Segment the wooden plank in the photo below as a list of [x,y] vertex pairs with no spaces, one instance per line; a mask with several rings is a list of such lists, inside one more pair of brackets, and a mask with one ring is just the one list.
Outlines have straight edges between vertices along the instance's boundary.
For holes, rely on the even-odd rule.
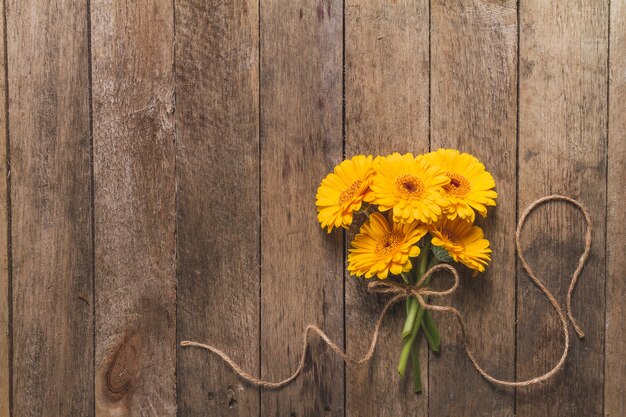
[[[605,217],[607,97],[607,68],[608,2],[590,0],[567,4],[535,0],[520,2],[520,35],[519,176],[518,205],[522,209],[539,197],[553,193],[564,194],[576,198],[589,209],[593,222],[595,239],[590,259],[581,276],[573,300],[573,313],[587,334],[582,342],[574,334],[569,357],[563,370],[553,380],[539,387],[517,390],[517,416],[601,416],[603,408],[605,284]],[[543,208],[529,219],[523,239],[527,257],[538,275],[563,303],[571,275],[576,267],[577,258],[583,249],[583,224],[581,216],[564,204],[553,204]],[[517,375],[522,379],[541,374],[554,365],[562,352],[561,324],[552,308],[520,268],[518,272],[518,298]]]
[[91,3],[92,42],[95,209],[96,332],[96,415],[100,417],[111,416],[172,416],[176,415],[175,368],[175,151],[174,147],[173,6],[171,2],[145,0],[133,3],[133,7],[109,0],[99,0]]
[[610,61],[609,74],[608,165],[607,232],[606,237],[607,241],[606,342],[605,375],[605,406],[604,415],[608,417],[626,416],[626,398],[623,394],[624,380],[626,373],[626,337],[626,324],[623,319],[626,315],[626,307],[623,302],[626,298],[626,260],[623,254],[626,252],[626,213],[621,204],[626,198],[623,173],[626,162],[626,142],[623,137],[626,130],[626,72],[623,67],[626,60],[626,3],[618,1],[610,3],[610,44],[609,55]]
[[93,416],[93,296],[90,179],[90,128],[89,105],[88,25],[86,2],[6,1],[10,131],[12,239],[13,375],[13,416]]
[[[428,1],[363,1],[351,0],[346,2],[346,84],[346,156],[350,157],[356,154],[387,154],[395,151],[419,153],[428,152],[428,134],[429,10]],[[371,415],[373,409],[380,416],[415,415],[427,415],[428,375],[427,350],[423,344],[421,365],[424,393],[414,396],[411,378],[400,379],[395,369],[401,348],[400,336],[404,309],[398,306],[388,318],[374,358],[369,365],[346,368],[347,415],[356,416]],[[350,355],[361,355],[369,345],[372,328],[383,306],[384,297],[376,297],[367,293],[365,281],[346,275],[346,344]],[[354,236],[354,230],[346,235],[349,242]]]
[[[241,0],[230,3],[200,0],[180,0],[176,2],[177,144],[178,201],[177,205],[178,303],[178,333],[181,340],[205,340],[231,354],[243,368],[257,375],[259,369],[259,302],[259,207],[258,4],[256,0]],[[199,416],[208,413],[212,416],[253,416],[259,414],[259,389],[244,383],[219,359],[202,351],[186,349],[179,352],[178,371],[178,404],[180,416]]]
[[[342,157],[342,3],[337,0],[326,0],[314,3],[305,0],[289,1],[261,1],[261,179],[262,246],[261,303],[261,373],[264,378],[282,379],[292,372],[299,360],[302,332],[307,324],[315,323],[324,328],[333,340],[343,344],[343,282],[342,241],[340,232],[329,236],[322,230],[316,220],[315,193],[320,181]],[[295,382],[280,391],[262,391],[261,415],[301,416],[342,415],[344,400],[344,364],[315,338],[305,370]]]
[[11,344],[10,337],[10,316],[11,296],[9,292],[9,262],[8,233],[10,233],[8,222],[8,191],[7,162],[7,112],[6,57],[5,4],[1,3],[0,8],[2,18],[0,18],[0,33],[2,33],[2,43],[0,47],[0,102],[0,296],[3,300],[0,304],[0,417],[9,417],[10,413],[9,407],[11,394],[10,355]]
[[[473,155],[483,162],[496,181],[497,206],[490,208],[487,219],[476,218],[492,245],[492,261],[485,273],[473,278],[471,272],[464,271],[461,291],[445,302],[461,310],[467,319],[471,344],[481,365],[499,378],[510,379],[514,378],[515,342],[514,324],[515,318],[515,261],[513,236],[515,228],[516,198],[516,143],[517,13],[515,1],[493,2],[461,1],[453,4],[441,0],[432,2],[431,57],[431,149],[455,148]],[[456,319],[449,316],[435,315],[442,333],[443,347],[441,356],[431,355],[430,372],[430,415],[441,416],[473,415],[513,416],[514,398],[511,392],[497,389],[481,378],[466,357]]]

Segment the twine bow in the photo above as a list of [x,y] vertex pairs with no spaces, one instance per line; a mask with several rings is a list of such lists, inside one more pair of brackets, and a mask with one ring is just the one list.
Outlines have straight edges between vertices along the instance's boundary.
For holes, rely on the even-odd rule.
[[[368,284],[368,291],[381,294],[393,294],[398,296],[402,299],[412,296],[416,298],[422,307],[433,310],[435,306],[430,305],[426,303],[423,297],[442,298],[452,294],[457,290],[460,284],[460,279],[457,270],[449,264],[440,264],[432,267],[423,274],[415,285],[411,285],[388,280],[383,280],[373,281]],[[454,283],[449,289],[440,291],[434,291],[427,287],[423,287],[424,284],[431,275],[440,270],[446,270],[451,273],[454,279]]]
[[[517,254],[524,269],[530,278],[550,302],[560,319],[564,338],[564,350],[559,360],[550,370],[539,376],[523,381],[512,381],[502,380],[492,376],[479,365],[469,345],[466,327],[462,314],[453,307],[430,304],[425,301],[424,297],[439,299],[453,294],[459,287],[460,279],[457,270],[449,264],[439,264],[429,269],[414,286],[398,283],[390,280],[369,282],[368,290],[373,293],[394,295],[384,306],[375,325],[368,351],[360,358],[351,358],[338,346],[316,325],[309,324],[303,333],[301,354],[298,366],[292,374],[282,381],[274,382],[260,379],[243,370],[224,352],[210,345],[191,341],[181,341],[181,347],[191,346],[209,350],[226,362],[239,377],[254,385],[270,389],[283,387],[293,381],[304,370],[309,333],[314,332],[340,357],[347,363],[358,365],[369,362],[374,354],[382,322],[391,306],[408,297],[415,297],[424,309],[449,313],[455,316],[460,326],[464,348],[469,360],[480,375],[493,384],[511,387],[528,386],[547,380],[557,373],[563,366],[567,357],[570,345],[570,337],[568,329],[568,319],[580,338],[584,338],[584,333],[572,314],[571,307],[571,300],[576,283],[589,256],[591,245],[592,224],[589,213],[577,200],[562,195],[550,195],[537,200],[527,207],[520,217],[515,235]],[[526,260],[521,245],[521,232],[528,215],[537,207],[549,201],[564,201],[577,208],[583,215],[586,228],[584,239],[584,250],[579,259],[577,267],[572,276],[566,298],[567,318],[560,304],[533,271]],[[435,291],[421,285],[436,271],[447,271],[453,276],[453,285],[446,290]]]

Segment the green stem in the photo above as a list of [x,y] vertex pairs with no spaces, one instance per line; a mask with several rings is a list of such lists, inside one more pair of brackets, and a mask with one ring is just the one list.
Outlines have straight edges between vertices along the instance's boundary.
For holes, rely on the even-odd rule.
[[420,307],[419,302],[413,297],[408,297],[407,300],[407,315],[402,332],[402,338],[404,339],[408,337],[412,333],[419,307]]
[[[409,297],[407,300],[407,317],[404,324],[402,332],[403,339],[408,337],[414,327],[415,321],[417,319],[417,315],[419,304],[417,300],[413,297]],[[416,284],[426,271],[429,264],[430,240],[426,240],[418,258],[418,275],[411,284]],[[403,274],[403,279],[407,280]],[[419,331],[419,322],[417,328]]]
[[429,269],[439,264],[439,261],[433,256],[430,261],[427,269]]
[[417,280],[418,280],[423,276],[427,269],[427,267],[429,263],[429,256],[431,244],[429,239],[425,241],[424,248],[423,248],[420,254],[419,274]]
[[[432,316],[429,311],[426,311],[424,317],[422,324],[422,328],[429,344],[430,349],[437,354],[440,350],[440,338],[438,330],[435,322]],[[433,256],[430,261],[428,265],[428,269],[429,269],[440,263],[439,262],[436,257]],[[424,284],[428,283],[429,279],[428,278]]]
[[397,369],[400,376],[404,376],[410,353],[411,353],[411,349],[416,338],[423,317],[424,309],[419,306],[416,320],[412,329],[409,336],[404,340],[402,349]]
[[422,390],[421,375],[419,347],[419,343],[414,343],[413,348],[411,351],[411,358],[413,374],[414,389],[414,393],[420,393]]
[[440,348],[440,338],[438,330],[433,318],[429,311],[425,311],[424,316],[422,323],[422,327],[430,348],[434,352],[439,352]]
[[[404,282],[408,285],[410,285],[411,282],[410,275],[411,274],[403,272],[402,271],[401,276]],[[408,318],[411,302],[411,298],[407,298],[406,301],[405,306],[406,304],[406,312]]]

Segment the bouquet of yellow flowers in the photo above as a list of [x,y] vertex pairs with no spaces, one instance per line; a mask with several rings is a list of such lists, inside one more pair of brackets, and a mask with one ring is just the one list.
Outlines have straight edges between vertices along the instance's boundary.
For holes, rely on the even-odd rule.
[[[572,314],[571,301],[574,288],[591,251],[592,231],[591,216],[584,206],[573,198],[555,194],[539,198],[527,207],[520,216],[515,236],[516,247],[521,266],[554,308],[561,322],[564,343],[562,356],[551,369],[538,376],[524,380],[504,380],[493,376],[479,365],[466,338],[467,329],[461,313],[455,307],[429,304],[428,297],[441,298],[454,293],[459,287],[459,275],[452,263],[459,263],[474,271],[474,276],[483,271],[490,260],[491,250],[482,230],[474,224],[477,213],[486,218],[488,206],[495,206],[496,195],[494,178],[474,156],[451,149],[440,149],[434,152],[417,156],[396,153],[377,157],[358,155],[337,165],[322,181],[317,191],[316,202],[319,222],[329,233],[338,228],[349,229],[357,213],[361,224],[348,252],[348,270],[353,276],[369,278],[376,276],[379,280],[370,282],[367,287],[371,292],[393,294],[383,308],[375,325],[369,349],[362,358],[351,358],[317,326],[309,323],[304,330],[299,364],[290,376],[277,382],[258,378],[245,371],[223,351],[214,346],[194,341],[182,340],[181,346],[193,346],[213,352],[232,368],[237,375],[249,383],[268,389],[282,388],[295,380],[305,367],[309,333],[314,332],[342,359],[353,364],[365,364],[371,359],[377,342],[380,326],[390,306],[401,300],[406,300],[406,319],[402,332],[402,347],[397,370],[403,377],[410,357],[413,369],[415,392],[421,391],[418,344],[416,338],[422,330],[431,350],[438,353],[440,346],[440,336],[430,311],[446,312],[455,316],[461,329],[465,352],[472,365],[481,376],[493,384],[509,387],[524,387],[539,383],[553,377],[565,365],[570,345],[568,319],[582,340],[584,333]],[[573,206],[582,213],[586,229],[584,237],[585,248],[571,277],[564,310],[554,296],[530,267],[523,254],[520,236],[527,216],[540,205],[559,200]],[[454,284],[447,290],[435,291],[426,287],[432,273],[444,269],[454,277]]]
[[[486,218],[488,206],[495,206],[495,180],[475,156],[452,149],[440,149],[423,155],[394,153],[390,155],[377,157],[358,155],[339,164],[322,181],[316,194],[317,217],[322,227],[329,233],[336,228],[348,229],[352,225],[355,213],[364,213],[367,218],[352,241],[348,254],[348,272],[358,277],[403,280],[406,285],[427,285],[429,279],[419,280],[429,268],[439,263],[460,263],[473,270],[475,275],[483,271],[490,260],[491,250],[481,228],[474,224],[476,212]],[[440,337],[433,317],[413,296],[406,300],[406,319],[402,332],[403,343],[397,370],[402,377],[411,357],[415,391],[421,392],[418,344],[414,341],[422,329],[432,352],[438,352],[440,348]]]

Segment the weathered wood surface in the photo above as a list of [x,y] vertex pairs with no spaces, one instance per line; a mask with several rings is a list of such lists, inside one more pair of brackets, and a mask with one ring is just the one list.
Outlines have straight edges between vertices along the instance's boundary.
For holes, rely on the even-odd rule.
[[175,155],[174,140],[173,5],[169,2],[150,0],[136,2],[132,7],[113,1],[98,0],[91,3],[93,107],[93,128],[95,231],[95,373],[96,417],[142,416],[175,416],[177,412],[176,400],[175,217]]
[[[550,383],[538,387],[518,389],[516,415],[520,417],[567,416],[601,416],[603,411],[604,356],[606,180],[608,8],[606,3],[591,0],[568,4],[543,2],[538,0],[520,3],[520,49],[519,76],[520,80],[518,161],[519,169],[518,205],[521,210],[538,197],[553,193],[569,195],[583,202],[589,208],[594,227],[594,242],[590,258],[577,286],[573,303],[573,313],[587,334],[581,342],[574,335],[567,365]],[[563,204],[549,204],[530,217],[523,236],[524,248],[533,268],[560,301],[564,301],[570,279],[582,250],[584,229],[581,216],[570,207]],[[517,353],[517,374],[519,378],[531,377],[553,366],[561,355],[560,319],[520,268],[518,272]]]
[[[259,275],[260,250],[259,245],[259,198],[258,7],[255,1],[243,0],[231,4],[219,1],[184,0],[176,2],[176,21],[177,39],[176,50],[177,176],[178,180],[177,215],[177,279],[178,329],[179,339],[207,340],[232,354],[243,367],[257,374],[259,370]],[[214,416],[254,416],[259,414],[259,389],[243,384],[219,358],[209,357],[202,351],[186,349],[178,353],[178,414],[185,416],[198,416],[208,414]]]
[[[8,221],[9,205],[7,165],[7,102],[6,98],[7,90],[6,65],[0,68],[0,298],[0,326],[0,417],[10,417],[10,411],[11,386],[10,363],[10,307],[11,303],[9,291],[9,281],[8,234],[9,228]],[[2,33],[2,41],[0,45],[0,63],[6,63],[5,20],[0,18],[0,33]],[[0,4],[1,15],[4,16],[5,4]]]
[[626,60],[626,2],[614,1],[610,6],[609,78],[608,125],[607,219],[606,240],[607,256],[606,261],[607,275],[605,335],[606,341],[604,414],[608,417],[626,416],[626,397],[624,393],[624,380],[626,373],[626,305],[626,256],[626,211],[623,206],[626,195],[626,182],[623,177],[626,166],[626,68],[624,64]]
[[6,1],[9,123],[11,240],[12,374],[12,415],[25,417],[49,415],[93,415],[93,294],[91,221],[89,76],[87,7],[85,3],[51,2],[46,0]]
[[[401,1],[390,8],[387,0],[362,2],[350,0],[346,4],[345,86],[346,102],[346,126],[345,151],[347,158],[360,153],[377,155],[395,151],[419,153],[427,152],[429,148],[428,127],[429,17],[427,1]],[[399,355],[400,334],[404,317],[402,313],[404,306],[394,308],[395,315],[385,323],[385,331],[390,336],[382,338],[373,361],[368,365],[346,368],[346,416],[369,416],[375,409],[378,416],[426,415],[428,411],[428,374],[427,349],[423,339],[421,364],[424,393],[418,396],[414,395],[411,378],[401,380],[397,374],[396,367]],[[345,315],[347,351],[353,355],[362,355],[369,346],[373,326],[383,305],[383,299],[368,294],[364,280],[351,277],[346,273]],[[348,241],[354,237],[354,231],[347,235]],[[397,398],[407,398],[403,402]]]
[[[498,196],[496,207],[489,210],[487,220],[478,219],[491,243],[493,262],[486,272],[474,278],[467,272],[463,278],[462,289],[446,303],[454,306],[466,315],[473,349],[481,365],[502,379],[513,379],[515,362],[515,256],[513,239],[516,211],[516,100],[517,28],[516,5],[514,1],[486,3],[480,1],[452,3],[434,0],[431,4],[431,149],[453,148],[468,152],[479,158],[496,179]],[[514,412],[514,390],[496,389],[479,376],[466,357],[457,321],[453,318],[436,316],[441,324],[443,350],[440,355],[430,355],[430,391],[429,414],[435,416],[512,416]]]
[[[626,371],[624,332],[626,221],[620,202],[624,197],[626,71],[626,5],[622,1],[584,0],[577,2],[444,0],[353,0],[285,1],[269,0],[79,1],[7,0],[3,4],[0,58],[0,296],[0,318],[0,417],[45,416],[370,416],[623,416],[626,412],[623,393]],[[536,198],[556,191],[577,198],[591,210],[594,226],[592,255],[574,295],[573,308],[588,336],[572,340],[571,356],[557,378],[536,388],[498,389],[480,378],[464,356],[456,322],[438,314],[444,351],[436,357],[422,349],[423,395],[412,394],[410,380],[400,381],[395,373],[403,308],[394,308],[371,364],[359,367],[346,366],[315,338],[301,377],[280,391],[260,390],[239,380],[225,364],[205,351],[175,347],[188,338],[222,347],[250,373],[276,380],[290,375],[299,360],[302,332],[307,323],[317,323],[353,355],[363,353],[382,302],[344,272],[346,243],[353,233],[327,235],[316,223],[314,201],[318,182],[338,162],[357,153],[422,152],[451,146],[477,155],[497,179],[498,205],[483,223],[494,250],[492,267],[478,278],[464,277],[459,295],[444,301],[464,311],[478,361],[500,378],[527,378],[547,370],[558,358],[562,344],[557,316],[516,263],[512,237],[519,212]],[[570,207],[554,203],[532,215],[523,234],[524,248],[538,274],[562,301],[582,246],[582,219]]]
[[[319,227],[314,209],[316,189],[321,179],[342,157],[342,3],[335,0],[322,1],[316,4],[306,0],[288,1],[260,1],[261,47],[260,77],[261,131],[261,376],[274,380],[283,379],[291,373],[300,359],[301,335],[307,324],[316,323],[327,331],[328,335],[341,344],[343,336],[343,270],[341,233],[329,236]],[[279,391],[261,391],[261,415],[300,416],[344,415],[344,364],[317,340],[309,353],[308,365],[296,382]]]

